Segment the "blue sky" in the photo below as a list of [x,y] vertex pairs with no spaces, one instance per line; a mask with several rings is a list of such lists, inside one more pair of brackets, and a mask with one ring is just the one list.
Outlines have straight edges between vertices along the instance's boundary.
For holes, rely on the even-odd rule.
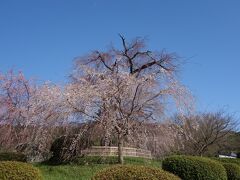
[[216,110],[222,107],[240,116],[240,100],[239,96],[240,88],[240,53],[240,0],[203,0],[199,1],[187,0],[92,0],[0,0],[0,71],[4,72],[11,68],[23,71],[29,77],[34,77],[44,81],[49,80],[58,83],[65,82],[72,66],[72,62],[74,58],[95,49],[104,49],[111,42],[118,45],[119,41],[118,32],[130,39],[139,36],[147,37],[149,49],[158,50],[164,48],[171,52],[175,52],[186,60],[180,76],[183,83],[190,88],[197,100],[198,110]]

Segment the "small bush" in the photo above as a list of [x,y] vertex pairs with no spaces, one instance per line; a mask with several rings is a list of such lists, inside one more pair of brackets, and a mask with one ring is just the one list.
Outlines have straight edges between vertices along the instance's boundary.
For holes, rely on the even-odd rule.
[[240,166],[236,165],[238,164],[230,163],[223,163],[224,168],[226,169],[228,180],[240,180]]
[[225,168],[219,163],[210,159],[206,158],[189,156],[172,156],[165,159],[162,164],[162,168],[165,170],[177,175],[184,180],[206,180],[204,179],[211,180],[227,180],[227,176]]
[[93,180],[179,180],[181,179],[172,174],[162,170],[158,168],[147,167],[143,166],[125,165],[118,165],[110,167],[98,172],[92,179]]
[[29,164],[21,162],[9,161],[4,161],[0,162],[0,179],[3,180],[40,180],[42,179],[40,173],[40,171],[36,168]]
[[27,161],[27,157],[23,154],[21,153],[11,152],[4,152],[0,153],[0,161],[16,161],[25,162]]
[[240,159],[234,158],[211,158],[211,159],[224,163],[232,163],[236,164],[240,166]]

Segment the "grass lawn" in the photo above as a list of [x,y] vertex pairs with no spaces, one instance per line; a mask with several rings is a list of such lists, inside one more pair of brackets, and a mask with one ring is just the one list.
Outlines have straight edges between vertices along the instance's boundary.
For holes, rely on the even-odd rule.
[[40,170],[42,172],[43,178],[45,180],[86,180],[91,179],[94,173],[108,166],[109,165],[99,165],[95,164],[97,165],[90,165],[86,166],[82,165],[77,166],[71,165],[63,165],[55,166],[41,165],[37,165],[37,166]]
[[[84,165],[61,165],[55,166],[39,164],[34,165],[39,168],[42,173],[44,180],[88,180],[98,171],[106,167],[111,166],[111,164],[96,164],[92,163],[94,164]],[[153,160],[148,160],[141,158],[125,158],[125,164],[133,164],[140,165],[157,167],[161,167],[161,161]]]

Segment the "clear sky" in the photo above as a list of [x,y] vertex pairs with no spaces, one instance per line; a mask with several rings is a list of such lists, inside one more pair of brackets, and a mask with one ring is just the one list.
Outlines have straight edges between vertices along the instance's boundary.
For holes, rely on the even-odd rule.
[[103,49],[111,42],[119,44],[118,32],[131,39],[137,36],[142,36],[148,39],[149,48],[155,50],[164,48],[171,52],[175,52],[182,57],[187,60],[182,70],[181,77],[183,83],[190,88],[197,100],[198,110],[216,110],[220,108],[225,108],[231,112],[240,114],[240,44],[240,0],[234,0],[122,0],[0,0],[0,71],[5,72],[9,69],[22,70],[29,77],[35,77],[41,80],[49,80],[58,83],[66,82],[67,76],[71,69],[73,59],[95,49]]

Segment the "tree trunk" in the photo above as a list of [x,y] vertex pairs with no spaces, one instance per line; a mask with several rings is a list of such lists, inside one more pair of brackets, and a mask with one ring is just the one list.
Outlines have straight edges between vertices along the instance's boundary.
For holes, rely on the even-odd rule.
[[123,164],[124,163],[123,154],[123,139],[119,134],[118,137],[118,163]]

